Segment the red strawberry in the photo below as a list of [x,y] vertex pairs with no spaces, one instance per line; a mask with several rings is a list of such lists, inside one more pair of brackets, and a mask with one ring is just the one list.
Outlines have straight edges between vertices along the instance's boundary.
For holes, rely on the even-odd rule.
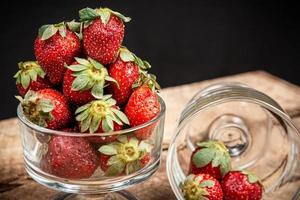
[[98,61],[103,64],[110,64],[116,59],[118,51],[123,40],[124,34],[124,26],[123,22],[129,22],[130,18],[126,17],[119,13],[106,8],[93,9],[89,8],[85,8],[79,11],[80,19],[82,21],[85,23],[85,27],[83,31],[83,44],[84,52],[90,57]]
[[98,159],[96,151],[92,147],[87,140],[81,137],[57,136],[53,136],[50,141],[48,145],[48,149],[47,153],[43,157],[41,163],[42,169],[51,174],[64,178],[78,179],[85,178],[89,178],[93,174],[96,169],[98,165]]
[[38,125],[51,129],[57,129],[55,130],[61,129],[67,127],[71,119],[71,114],[67,100],[62,94],[57,91],[53,89],[44,89],[36,92],[29,90],[26,94],[24,98],[17,96],[21,103],[23,110],[25,116],[32,122]]
[[102,145],[99,149],[100,154],[99,159],[100,157],[100,168],[104,171],[106,175],[111,176],[120,175],[124,173],[128,175],[139,170],[146,165],[147,165],[150,160],[151,145],[143,141],[140,141],[135,137],[128,136],[124,135],[120,135],[115,142],[110,143],[106,145]]
[[122,105],[126,103],[130,96],[132,92],[132,89],[135,83],[138,81],[139,75],[142,71],[143,70],[148,69],[151,67],[149,63],[147,61],[143,61],[134,54],[130,52],[127,48],[121,46],[119,55],[117,59],[114,63],[110,65],[109,70],[109,75],[113,78],[118,82],[118,85],[111,85],[108,87],[108,91],[112,94],[114,99],[116,100],[118,105]]
[[180,186],[181,189],[186,200],[200,200],[204,199],[211,200],[222,200],[223,196],[222,190],[221,186],[217,180],[211,176],[207,174],[197,174],[199,175],[190,174],[186,179]]
[[49,77],[51,83],[58,84],[62,81],[64,73],[66,69],[64,66],[64,64],[70,65],[74,60],[74,57],[80,55],[80,41],[77,35],[66,27],[65,23],[61,22],[63,23],[52,25],[46,25],[42,26],[39,30],[39,34],[35,41],[34,47],[36,59],[45,71]]
[[249,172],[243,171],[230,171],[224,178],[221,183],[224,195],[224,200],[258,200],[262,199],[263,187],[261,183],[257,177],[253,174]]
[[212,176],[218,180],[221,180],[224,175],[231,170],[231,159],[227,149],[223,143],[215,141],[208,141],[206,142],[201,142],[196,144],[199,146],[192,154],[191,157],[189,173],[196,174],[204,174],[202,173],[208,174]]
[[63,91],[65,96],[73,103],[80,105],[87,103],[96,98],[101,99],[103,96],[103,89],[108,82],[115,82],[112,84],[118,84],[113,78],[109,77],[107,69],[101,64],[90,58],[88,60],[80,58],[75,57],[76,62],[71,65],[66,67],[68,68],[64,76],[63,87]]
[[23,62],[18,62],[19,70],[14,76],[15,79],[16,77],[16,85],[20,95],[23,96],[27,93],[28,90],[38,91],[39,90],[49,88],[51,87],[51,85],[47,78],[46,79],[45,73],[40,66],[36,61],[27,61]]
[[[131,126],[136,126],[147,122],[151,120],[157,116],[159,114],[160,110],[160,105],[157,94],[150,89],[147,85],[143,85],[135,90],[131,95],[125,108],[125,113],[127,116],[129,120]],[[150,137],[152,133],[154,126],[150,126],[145,128],[144,128],[135,132],[136,136],[140,139],[146,139]]]
[[[110,97],[112,95],[106,95],[100,100],[94,100],[89,103],[84,105],[80,107],[76,110],[75,114],[77,114],[76,119],[79,123],[81,133],[82,132],[88,132],[92,134],[95,133],[101,133],[115,131],[121,129],[123,124],[130,124],[125,114],[119,110],[119,108],[115,105],[116,101]],[[117,137],[112,135],[110,136],[94,136],[89,138],[92,142],[103,143],[114,141]]]

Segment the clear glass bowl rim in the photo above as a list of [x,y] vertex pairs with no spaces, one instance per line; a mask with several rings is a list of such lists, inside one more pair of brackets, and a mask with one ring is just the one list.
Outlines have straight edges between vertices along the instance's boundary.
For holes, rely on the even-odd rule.
[[54,130],[42,127],[31,122],[25,117],[23,113],[21,104],[18,105],[17,110],[17,115],[20,121],[28,127],[38,132],[45,133],[43,134],[58,135],[62,136],[83,137],[91,137],[100,136],[102,137],[107,136],[118,135],[127,134],[141,129],[156,123],[158,121],[163,118],[164,114],[165,116],[166,107],[165,103],[162,97],[158,94],[157,95],[159,100],[160,106],[160,112],[156,117],[149,121],[143,124],[133,127],[117,131],[113,131],[105,133],[96,133],[90,134],[78,132],[66,132],[64,131]]

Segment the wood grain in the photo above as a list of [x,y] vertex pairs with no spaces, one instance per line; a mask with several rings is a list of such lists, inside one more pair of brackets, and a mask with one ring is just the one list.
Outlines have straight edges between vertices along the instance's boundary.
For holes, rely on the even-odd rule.
[[[267,94],[278,101],[289,113],[294,119],[300,129],[300,88],[287,82],[262,71],[256,71],[247,73],[194,83],[180,86],[163,89],[161,93],[166,103],[167,107],[164,143],[164,150],[162,154],[162,163],[158,172],[147,181],[141,184],[135,186],[129,189],[132,192],[139,198],[143,200],[156,200],[167,199],[169,200],[176,199],[169,185],[165,170],[165,158],[167,153],[167,149],[172,133],[176,126],[176,121],[181,111],[190,98],[198,91],[211,84],[227,81],[232,82],[241,82],[257,89]],[[18,122],[16,118],[3,120],[0,123],[0,199],[7,199],[11,200],[16,199],[28,200],[35,199],[44,200],[53,198],[58,192],[40,185],[31,179],[26,173],[24,169],[22,154],[22,148],[20,140]]]

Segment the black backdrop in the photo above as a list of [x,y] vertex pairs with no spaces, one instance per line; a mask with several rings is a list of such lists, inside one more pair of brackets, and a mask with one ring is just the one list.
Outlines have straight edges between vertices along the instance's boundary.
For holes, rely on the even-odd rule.
[[77,0],[33,1],[26,1],[19,2],[13,1],[1,3],[1,58],[0,87],[1,91],[0,104],[0,119],[15,116],[17,102],[13,96],[16,92],[12,76],[17,71],[17,61],[34,59],[33,52],[33,42],[38,29],[42,24],[51,23],[77,18],[77,13],[80,8],[106,6],[132,17],[132,21],[126,25],[124,44],[142,58],[146,58],[153,66],[152,72],[156,74],[163,87],[175,85],[212,78],[225,75],[259,69],[263,69],[294,83],[300,84],[299,52],[300,48],[299,43],[300,30],[297,20],[299,8],[287,2],[275,3],[244,1],[206,1],[202,0],[186,1],[163,0],[159,1],[134,0],[81,1]]

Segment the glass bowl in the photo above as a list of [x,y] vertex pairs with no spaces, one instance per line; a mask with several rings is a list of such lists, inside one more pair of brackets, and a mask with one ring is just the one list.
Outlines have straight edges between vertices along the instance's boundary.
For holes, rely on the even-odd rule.
[[[161,110],[158,116],[146,123],[138,126],[113,132],[96,134],[74,133],[52,130],[41,127],[34,124],[27,120],[23,114],[21,105],[18,106],[17,113],[19,120],[25,166],[27,172],[32,178],[41,184],[53,189],[68,193],[76,193],[71,196],[63,195],[65,199],[81,199],[86,195],[93,196],[97,199],[101,199],[105,194],[122,190],[139,183],[149,178],[159,168],[164,127],[165,109],[165,104],[162,98],[159,96]],[[129,158],[124,165],[123,168],[116,173],[104,173],[100,166],[100,152],[97,150],[113,143],[119,147],[118,153]],[[81,157],[85,163],[84,156],[92,156],[92,163],[89,162],[85,165],[91,165],[82,174],[79,169],[77,174],[74,174],[74,167],[82,166],[71,162],[79,162],[68,158],[63,158],[69,162],[69,165],[60,164],[58,160],[53,165],[58,164],[59,170],[47,167],[47,163],[51,161],[53,155],[48,148],[55,149],[57,152],[65,150],[62,148],[73,148],[71,153],[77,154],[81,154]],[[120,199],[134,198],[125,192],[119,192]],[[148,139],[138,139],[136,136],[140,133],[147,133]],[[82,150],[68,144],[73,143],[79,143],[85,147]],[[141,160],[144,154],[148,156],[142,163]],[[63,166],[65,174],[58,172]],[[89,155],[81,153],[83,151],[90,152]],[[132,155],[132,149],[136,153]],[[113,167],[110,172],[116,169]],[[84,194],[77,196],[75,194]],[[56,143],[52,144],[55,139]]]
[[167,160],[167,174],[172,188],[177,198],[183,200],[184,198],[178,185],[185,179],[188,174],[189,160],[197,142],[205,140],[218,140],[223,142],[229,150],[232,160],[232,169],[247,170],[254,172],[261,179],[265,189],[262,199],[273,200],[291,199],[295,200],[300,198],[299,190],[300,186],[300,159],[299,155],[300,141],[300,134],[288,115],[280,106],[278,103],[265,94],[244,85],[237,83],[223,83],[210,86],[198,92],[189,102],[181,114],[178,125],[170,145]]

